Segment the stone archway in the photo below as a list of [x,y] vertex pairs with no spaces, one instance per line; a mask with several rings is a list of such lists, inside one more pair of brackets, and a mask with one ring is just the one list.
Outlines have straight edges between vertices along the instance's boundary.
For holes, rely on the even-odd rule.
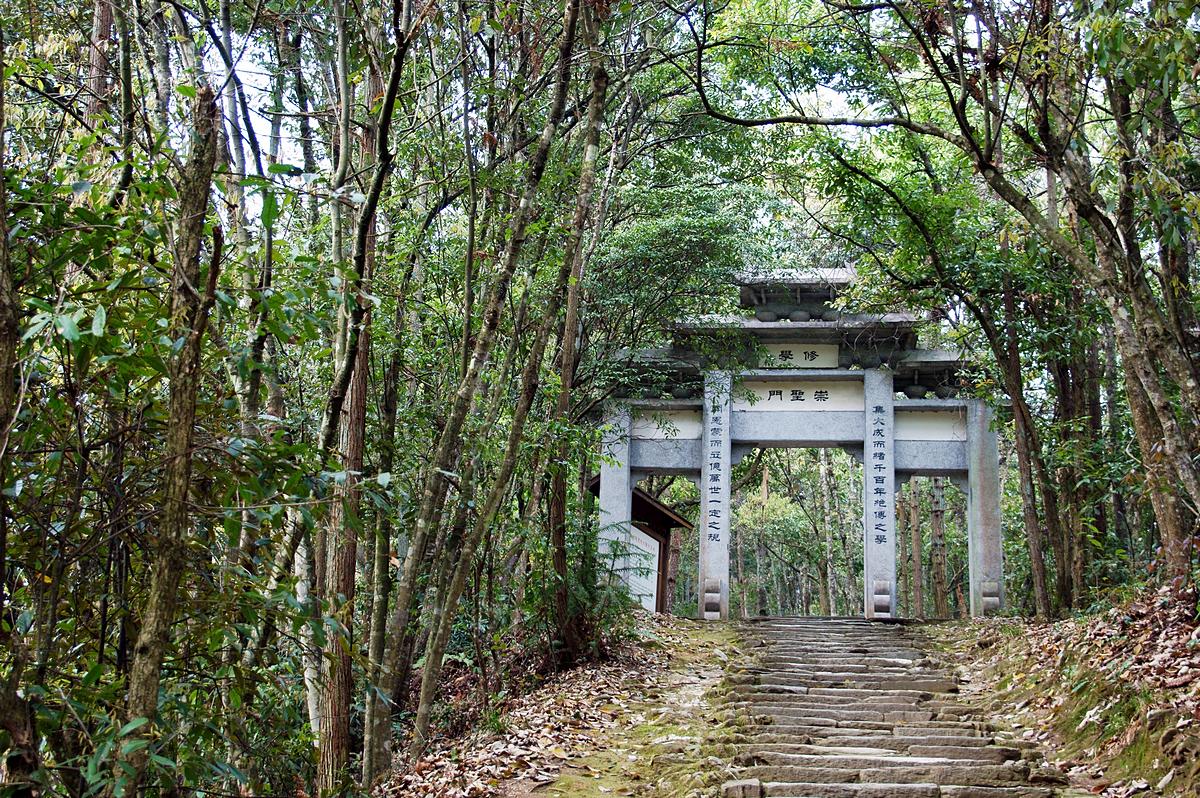
[[[698,519],[700,618],[729,618],[730,472],[738,455],[751,447],[837,446],[850,450],[863,464],[864,615],[869,618],[893,618],[896,606],[895,492],[903,476],[947,476],[966,488],[968,500],[968,562],[971,614],[978,617],[1003,606],[1003,569],[1000,527],[998,452],[990,409],[979,399],[955,398],[959,360],[952,352],[919,349],[912,329],[916,320],[907,314],[848,315],[827,309],[839,286],[793,278],[790,282],[743,285],[743,303],[757,310],[755,319],[722,319],[676,325],[677,343],[671,359],[674,369],[691,360],[700,395],[667,399],[627,398],[612,401],[607,411],[600,492],[601,542],[628,544],[630,537],[630,495],[638,476],[649,473],[680,474],[698,480],[701,507]],[[745,368],[713,368],[694,346],[697,335],[726,336],[733,330],[751,354]],[[797,306],[781,323],[777,298],[781,293]]]

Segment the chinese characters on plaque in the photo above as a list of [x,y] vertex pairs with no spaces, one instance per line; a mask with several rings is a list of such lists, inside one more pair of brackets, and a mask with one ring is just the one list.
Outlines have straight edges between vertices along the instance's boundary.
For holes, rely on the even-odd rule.
[[801,350],[798,354],[795,350],[789,348],[779,350],[778,356],[778,360],[789,364],[797,360],[798,355],[801,361],[806,364],[810,364],[814,362],[819,358],[819,354],[816,350],[810,349]]
[[806,369],[838,368],[839,350],[837,344],[787,343],[767,343],[763,345],[767,355],[762,365],[767,368]]
[[720,543],[726,504],[724,497],[724,487],[727,476],[724,470],[725,466],[723,451],[725,436],[725,426],[728,421],[724,403],[718,403],[711,412],[708,419],[708,477],[707,491],[706,540],[712,543]]
[[869,409],[869,433],[864,464],[864,479],[868,480],[870,504],[870,519],[872,540],[877,545],[886,545],[888,541],[890,507],[892,498],[890,480],[885,476],[891,464],[892,453],[887,432],[887,415],[885,406],[876,404]]
[[785,398],[785,389],[772,389],[768,391],[767,401],[776,400],[782,401],[801,402],[811,401],[817,403],[828,402],[830,397],[830,391],[826,389],[818,389],[810,391],[803,389],[787,389]]
[[819,378],[771,379],[747,380],[735,391],[733,399],[733,410],[772,411],[817,411],[862,412],[864,405],[864,395],[862,383],[854,380]]

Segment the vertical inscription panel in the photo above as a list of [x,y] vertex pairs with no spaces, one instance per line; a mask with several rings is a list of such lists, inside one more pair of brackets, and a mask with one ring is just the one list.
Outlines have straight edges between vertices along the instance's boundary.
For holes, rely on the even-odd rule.
[[865,414],[863,480],[864,490],[864,575],[865,613],[867,617],[890,618],[894,614],[896,565],[895,529],[894,426],[894,399],[892,373],[872,368],[864,373]]
[[706,373],[703,418],[703,442],[700,493],[699,544],[699,617],[704,620],[728,618],[729,588],[730,482],[731,457],[730,414],[731,376],[727,373]]

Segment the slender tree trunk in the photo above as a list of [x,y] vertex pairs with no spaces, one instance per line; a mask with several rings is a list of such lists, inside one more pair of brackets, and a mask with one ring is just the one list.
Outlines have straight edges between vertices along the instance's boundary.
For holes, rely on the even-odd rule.
[[935,476],[932,481],[931,502],[931,581],[936,617],[941,619],[950,618],[947,585],[946,552],[944,530],[945,501],[943,479]]
[[[1021,372],[1020,355],[1015,332],[1015,300],[1011,286],[1006,285],[1004,293],[1005,323],[1004,341],[1000,339],[998,331],[989,336],[992,348],[1005,379],[1006,389],[1013,404],[1015,448],[1017,456],[1022,505],[1022,514],[1030,557],[1036,614],[1044,620],[1053,616],[1045,564],[1043,529],[1039,519],[1034,477],[1035,433],[1031,428],[1032,420],[1024,394],[1024,380]],[[1048,503],[1045,511],[1048,519],[1052,512]]]
[[[301,539],[293,560],[293,574],[295,581],[295,594],[297,603],[310,620],[301,626],[299,631],[306,710],[313,741],[319,738],[322,688],[322,664],[321,651],[314,638],[313,624],[321,615],[314,595],[315,573],[311,537],[305,533]],[[304,522],[297,507],[288,508],[288,523],[302,526]]]
[[110,53],[113,36],[114,17],[113,12],[113,0],[95,0],[93,7],[92,31],[88,57],[89,65],[87,115],[94,119],[99,115],[110,92],[109,78],[112,72],[110,61]]
[[[388,646],[385,651],[382,671],[388,698],[394,702],[400,691],[400,659],[411,643],[408,627],[411,619],[412,601],[420,567],[424,561],[430,532],[440,524],[440,498],[445,494],[446,478],[459,445],[466,416],[480,384],[483,367],[490,354],[510,284],[521,254],[551,147],[562,118],[570,81],[570,61],[575,39],[580,5],[579,0],[565,0],[564,26],[559,45],[555,92],[544,127],[532,159],[500,268],[494,279],[468,366],[452,402],[449,415],[433,453],[424,483],[401,576],[397,586],[395,604],[388,622]],[[382,734],[375,734],[376,741],[384,739]]]
[[[4,36],[0,36],[0,487],[9,485],[9,441],[20,398],[19,388],[20,374],[18,349],[20,334],[20,300],[16,292],[9,250],[7,204],[8,152],[6,148],[6,61]],[[40,765],[38,732],[35,707],[16,690],[25,661],[20,641],[8,639],[6,633],[0,639],[12,653],[12,677],[0,685],[0,728],[8,735],[8,749],[0,758],[0,772],[12,786],[14,798],[37,798],[43,793],[32,780]],[[9,509],[7,496],[0,493],[0,617],[9,618],[8,597],[8,553]]]
[[[1115,346],[1110,333],[1102,332],[1104,352],[1103,380],[1104,386],[1104,402],[1106,419],[1105,442],[1110,451],[1118,451],[1122,443],[1122,435],[1125,425],[1118,408],[1119,403],[1118,388],[1118,373],[1127,374],[1118,365]],[[1125,540],[1132,572],[1138,572],[1138,550],[1129,519],[1124,491],[1120,490],[1116,484],[1111,484],[1104,489],[1111,499],[1111,516],[1113,527],[1119,539]]]
[[744,527],[734,532],[734,550],[736,570],[736,578],[738,583],[739,607],[739,616],[744,619],[748,616],[746,583],[744,569],[744,555],[742,541]]
[[[843,522],[839,501],[833,515],[829,516],[840,529],[841,546],[845,565],[845,588],[844,605],[847,611],[847,615],[855,615],[865,610],[858,598],[859,592],[856,588],[856,559],[852,556],[851,539],[852,533]],[[856,613],[854,607],[860,607]]]
[[[391,586],[392,529],[391,512],[385,511],[380,513],[375,526],[372,575],[372,600],[369,621],[367,692],[365,699],[364,736],[362,766],[362,784],[368,789],[385,767],[382,755],[386,750],[386,742],[375,740],[375,735],[383,733],[388,729],[391,714],[379,695],[376,686],[382,682],[382,670]],[[401,359],[400,343],[397,339],[384,376],[383,388],[379,472],[391,475],[395,465],[395,441]],[[404,316],[397,313],[397,327]]]
[[[1182,567],[1182,561],[1190,561],[1190,554],[1172,548],[1174,542],[1189,540],[1194,530],[1195,516],[1190,513],[1174,482],[1172,470],[1155,452],[1147,456],[1143,448],[1142,466],[1145,470],[1146,490],[1154,515],[1163,547],[1163,557],[1167,579],[1172,578]],[[1141,441],[1161,439],[1161,428],[1140,383],[1126,370],[1125,375],[1127,399],[1137,438]],[[1179,564],[1172,565],[1172,558]]]
[[666,614],[672,614],[678,578],[683,534],[683,529],[673,529],[671,533],[667,568],[666,593],[664,605]]
[[925,612],[923,582],[923,545],[920,521],[920,498],[917,478],[912,476],[909,483],[909,529],[911,537],[911,553],[910,557],[913,589],[913,600],[912,607],[913,617],[924,618]]
[[[765,531],[761,529],[756,539],[756,549],[755,556],[757,597],[757,615],[766,616],[769,612],[768,586],[767,577],[769,573],[769,562],[764,539]],[[768,570],[764,575],[764,568]]]
[[[8,454],[11,428],[14,421],[20,396],[18,388],[20,377],[18,348],[21,322],[20,299],[16,291],[9,246],[8,207],[7,203],[8,153],[6,146],[6,100],[7,82],[4,74],[7,64],[4,39],[0,36],[0,476],[3,480],[2,485],[7,485]],[[7,617],[7,556],[8,506],[6,496],[0,492],[0,617]]]
[[[1195,520],[1182,506],[1175,487],[1167,487],[1176,481],[1167,478],[1162,469],[1169,468],[1178,476],[1191,466],[1179,462],[1182,457],[1190,460],[1177,420],[1170,413],[1170,402],[1151,366],[1145,362],[1145,356],[1132,355],[1127,351],[1135,346],[1128,318],[1115,320],[1116,338],[1125,363],[1135,363],[1137,386],[1130,385],[1127,378],[1127,393],[1144,464],[1152,485],[1151,502],[1159,527],[1164,553],[1163,557],[1167,578],[1186,578],[1191,568],[1191,543]],[[1194,497],[1189,488],[1188,497]],[[1165,415],[1167,424],[1161,423]]]
[[[818,480],[824,532],[824,545],[822,555],[823,568],[822,572],[823,582],[822,593],[828,597],[827,607],[822,610],[830,615],[835,615],[837,611],[835,604],[836,582],[833,549],[833,528],[837,523],[833,510],[833,489],[829,449],[818,449]],[[848,560],[846,568],[850,568]]]
[[[577,356],[576,344],[579,328],[579,312],[584,264],[581,243],[591,208],[598,156],[600,127],[609,80],[597,49],[597,21],[590,10],[583,14],[583,25],[589,48],[591,68],[591,96],[588,108],[588,127],[585,135],[584,154],[572,223],[564,254],[565,261],[571,265],[567,294],[566,311],[562,329],[561,384],[553,418],[560,424],[568,422]],[[567,525],[567,463],[569,456],[569,444],[565,439],[560,443],[556,466],[552,467],[548,520],[551,536],[552,559],[555,573],[555,618],[562,647],[561,656],[566,664],[577,658],[581,644],[580,633],[571,617],[569,603],[569,580],[566,539]]]
[[[357,352],[357,362],[343,409],[341,451],[342,483],[335,488],[327,524],[329,529],[323,595],[327,613],[338,621],[340,631],[329,634],[325,652],[326,672],[321,704],[316,787],[319,795],[344,794],[349,790],[350,721],[353,704],[354,676],[352,662],[355,587],[361,490],[359,485],[364,459],[369,333],[365,328]],[[370,324],[368,315],[363,324]]]
[[[206,282],[201,282],[200,256],[217,147],[217,110],[214,95],[207,87],[200,88],[195,105],[192,148],[178,186],[178,218],[174,238],[170,331],[171,339],[185,342],[168,364],[170,392],[166,439],[162,513],[151,570],[151,582],[129,672],[124,717],[126,723],[145,718],[149,720],[126,738],[149,740],[157,710],[161,667],[177,609],[179,585],[184,572],[190,519],[188,495],[191,483],[192,439],[200,377],[201,346],[210,311],[215,301],[222,242],[219,228],[214,228],[214,239]],[[137,794],[150,748],[127,746],[119,756],[107,794]],[[203,296],[196,289],[204,283],[207,287]]]
[[456,607],[465,585],[468,574],[473,569],[475,552],[490,525],[509,487],[516,464],[530,409],[536,397],[540,372],[545,351],[570,271],[563,268],[554,302],[550,302],[521,375],[521,394],[510,425],[506,448],[499,470],[470,534],[465,537],[461,550],[444,558],[447,564],[453,565],[451,577],[433,614],[430,644],[426,650],[417,711],[414,723],[410,756],[412,760],[419,759],[427,744],[430,718],[446,647],[453,629]]

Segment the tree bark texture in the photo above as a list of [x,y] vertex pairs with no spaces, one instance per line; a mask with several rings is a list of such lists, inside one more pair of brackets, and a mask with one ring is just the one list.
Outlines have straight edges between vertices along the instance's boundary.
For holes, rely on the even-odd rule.
[[[471,357],[455,395],[444,427],[433,452],[410,537],[409,549],[396,590],[396,599],[388,625],[388,646],[385,651],[382,672],[386,687],[384,691],[393,705],[400,690],[400,658],[409,646],[409,628],[413,596],[431,530],[436,528],[440,518],[439,499],[445,493],[446,477],[459,446],[466,416],[480,384],[483,368],[490,354],[509,289],[524,243],[551,147],[563,115],[570,81],[570,65],[579,14],[579,0],[565,0],[564,27],[559,43],[555,93],[527,175],[524,189],[511,225],[511,234],[489,294]],[[384,735],[379,733],[372,738],[382,743]]]
[[[178,217],[174,234],[169,331],[172,339],[184,342],[168,365],[170,391],[166,441],[162,512],[151,569],[151,580],[127,681],[125,722],[156,719],[161,668],[178,604],[179,585],[184,571],[190,523],[188,500],[192,463],[192,440],[200,378],[201,344],[215,296],[221,253],[221,229],[216,227],[204,295],[198,293],[201,275],[200,256],[217,147],[217,106],[211,89],[201,87],[194,107],[192,148],[178,186]],[[122,784],[127,794],[136,793],[149,756],[149,747],[142,747],[118,758],[109,794]],[[146,723],[132,733],[133,739],[150,739],[152,723]]]
[[[556,402],[554,419],[561,424],[568,421],[577,358],[576,343],[579,327],[579,313],[584,263],[581,244],[591,208],[599,149],[600,126],[609,82],[609,77],[596,52],[595,20],[590,11],[583,13],[583,25],[591,54],[591,90],[583,157],[573,217],[564,256],[569,268],[566,309],[561,338],[561,386]],[[566,539],[567,527],[567,475],[568,445],[565,440],[560,445],[557,463],[552,469],[548,513],[553,564],[555,572],[555,618],[564,664],[577,658],[581,644],[580,633],[571,617],[569,602],[570,589]]]
[[922,532],[920,522],[920,501],[919,484],[915,476],[910,478],[909,485],[909,530],[911,538],[911,551],[910,556],[913,590],[912,613],[915,618],[925,618],[923,563],[923,547]]
[[931,495],[931,586],[936,617],[940,619],[950,618],[947,579],[946,550],[944,532],[945,502],[943,477],[933,477]]

